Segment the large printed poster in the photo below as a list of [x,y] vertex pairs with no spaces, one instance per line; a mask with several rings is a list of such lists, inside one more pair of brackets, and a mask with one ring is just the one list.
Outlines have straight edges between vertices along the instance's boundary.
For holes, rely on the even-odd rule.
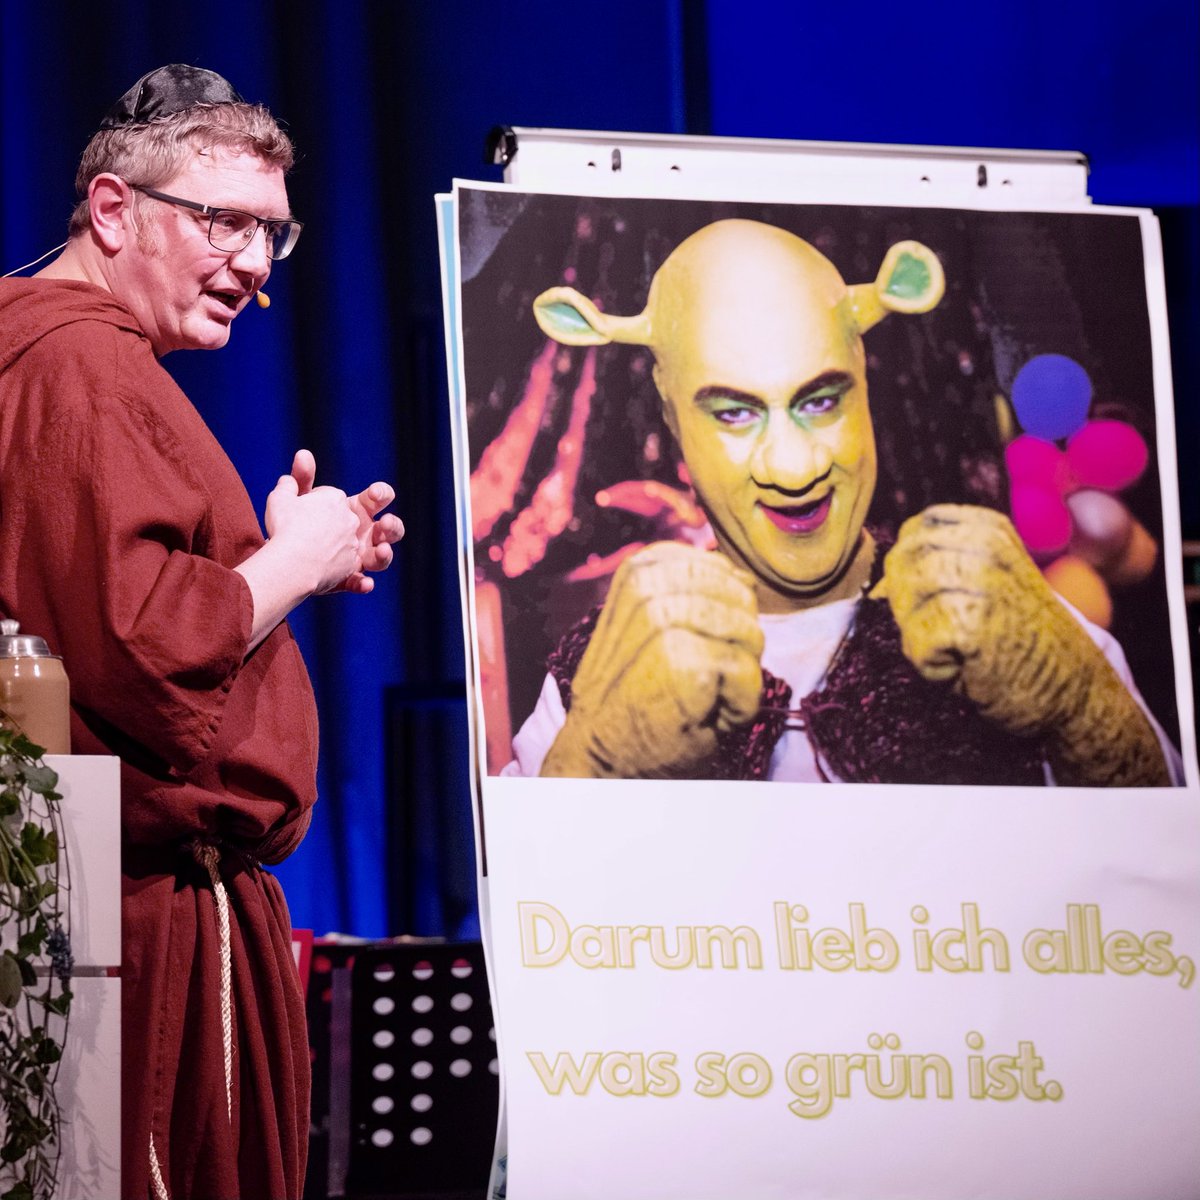
[[1010,212],[583,197],[460,184],[446,210],[450,324],[479,786],[477,828],[506,1108],[506,1191],[512,1197],[838,1198],[1194,1197],[1200,1193],[1200,1024],[1193,959],[1200,950],[1200,805],[1178,566],[1170,400],[1155,224],[1138,212]]

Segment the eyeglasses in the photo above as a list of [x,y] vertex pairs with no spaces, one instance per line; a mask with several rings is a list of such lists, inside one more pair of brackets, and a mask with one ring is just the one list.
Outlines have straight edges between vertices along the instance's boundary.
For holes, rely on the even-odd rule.
[[132,185],[133,189],[159,201],[191,209],[209,218],[208,241],[214,248],[234,254],[249,245],[260,226],[264,229],[266,249],[269,259],[280,260],[288,256],[294,247],[304,226],[296,220],[263,218],[240,210],[213,207],[163,193],[147,187]]

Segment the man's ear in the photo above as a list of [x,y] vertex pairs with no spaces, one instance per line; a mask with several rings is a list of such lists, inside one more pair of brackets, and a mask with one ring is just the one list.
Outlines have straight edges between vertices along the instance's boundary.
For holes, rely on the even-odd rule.
[[126,219],[130,212],[133,202],[133,193],[127,182],[112,173],[101,173],[92,179],[88,189],[89,207],[92,229],[103,248],[111,252],[120,251],[131,229]]
[[890,312],[909,314],[924,313],[935,307],[945,292],[945,278],[941,264],[934,252],[919,242],[909,240],[897,243],[890,247],[874,283],[851,286],[848,290],[850,310],[859,334],[865,332]]
[[600,311],[593,302],[571,287],[554,287],[540,294],[533,302],[533,309],[538,325],[549,337],[566,345],[577,346],[599,345],[613,342],[648,345],[650,334],[648,314],[644,312],[634,317],[611,316]]

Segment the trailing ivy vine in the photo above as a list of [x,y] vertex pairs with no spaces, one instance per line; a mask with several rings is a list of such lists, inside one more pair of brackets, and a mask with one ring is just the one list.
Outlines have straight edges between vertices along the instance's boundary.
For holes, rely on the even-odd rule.
[[52,1200],[59,1163],[62,1118],[55,1087],[72,997],[70,986],[73,963],[69,938],[65,877],[60,883],[60,853],[64,852],[56,773],[43,762],[44,751],[19,732],[0,724],[0,1200]]

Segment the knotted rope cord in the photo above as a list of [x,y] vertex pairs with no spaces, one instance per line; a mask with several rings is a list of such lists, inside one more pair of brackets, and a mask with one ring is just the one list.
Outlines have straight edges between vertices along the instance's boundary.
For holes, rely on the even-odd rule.
[[227,1109],[227,1117],[232,1123],[232,1063],[233,1055],[231,946],[228,896],[219,874],[219,853],[216,847],[209,843],[194,842],[190,845],[192,853],[197,862],[207,870],[212,885],[217,911],[220,941],[221,979],[221,1012]]
[[[189,848],[196,862],[206,869],[213,890],[217,913],[220,943],[221,977],[221,1009],[227,1112],[227,1117],[232,1123],[232,982],[230,929],[228,896],[219,874],[219,851],[210,843],[192,842]],[[151,1131],[149,1146],[149,1160],[151,1183],[155,1200],[170,1200],[170,1194],[162,1174]]]
[[170,1200],[169,1192],[162,1175],[154,1144],[153,1132],[150,1134],[149,1148],[150,1174],[155,1200]]

